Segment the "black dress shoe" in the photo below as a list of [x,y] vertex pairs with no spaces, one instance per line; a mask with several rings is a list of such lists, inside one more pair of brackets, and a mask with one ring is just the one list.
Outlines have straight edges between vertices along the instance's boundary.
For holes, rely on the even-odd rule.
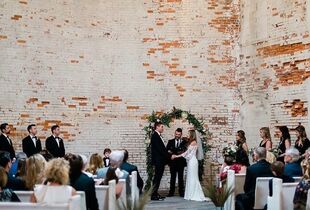
[[164,200],[164,197],[160,196],[153,196],[152,195],[151,200],[157,201],[161,201]]

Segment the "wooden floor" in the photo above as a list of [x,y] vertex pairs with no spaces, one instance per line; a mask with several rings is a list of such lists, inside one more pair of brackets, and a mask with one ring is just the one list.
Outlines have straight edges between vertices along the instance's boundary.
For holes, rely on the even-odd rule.
[[210,201],[203,202],[189,201],[183,199],[183,198],[176,196],[174,197],[168,197],[163,201],[149,201],[149,202],[146,207],[146,210],[211,210],[215,209],[214,204]]

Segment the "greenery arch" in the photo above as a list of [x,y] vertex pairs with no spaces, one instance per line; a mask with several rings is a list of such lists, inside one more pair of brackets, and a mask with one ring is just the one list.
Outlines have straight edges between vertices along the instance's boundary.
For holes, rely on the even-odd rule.
[[[210,150],[210,145],[207,144],[207,141],[211,138],[211,134],[204,123],[203,119],[198,119],[192,114],[188,111],[186,111],[173,107],[172,112],[162,113],[157,113],[153,111],[151,115],[147,117],[148,121],[148,125],[143,128],[145,132],[146,156],[147,154],[147,179],[145,187],[145,191],[146,190],[150,189],[152,183],[153,173],[153,167],[151,163],[151,153],[150,142],[151,136],[154,132],[153,128],[154,122],[158,121],[162,122],[164,126],[170,127],[170,123],[175,119],[180,119],[187,120],[189,124],[193,126],[200,134],[203,147],[204,154],[204,158],[206,153],[206,152]],[[199,162],[199,177],[201,181],[204,169],[204,168],[205,158]]]

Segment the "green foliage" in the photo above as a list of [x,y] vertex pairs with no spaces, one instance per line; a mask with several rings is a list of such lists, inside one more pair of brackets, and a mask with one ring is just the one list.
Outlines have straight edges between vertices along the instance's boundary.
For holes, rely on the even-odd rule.
[[148,191],[144,193],[142,197],[139,197],[139,199],[137,203],[134,203],[134,205],[132,205],[131,201],[128,196],[126,202],[127,202],[127,206],[126,204],[125,206],[123,202],[121,205],[118,203],[118,206],[117,206],[119,210],[144,210],[147,203],[148,202],[151,191],[151,189],[148,190]]
[[225,203],[228,198],[232,193],[233,191],[231,187],[230,188],[224,187],[220,188],[214,185],[211,184],[206,186],[205,192],[206,196],[210,198],[216,207],[223,207]]
[[[211,147],[206,142],[211,138],[211,134],[205,127],[203,119],[197,119],[194,115],[189,112],[173,107],[172,111],[165,113],[161,114],[157,114],[153,111],[151,115],[147,117],[149,125],[144,127],[143,129],[145,132],[146,156],[147,154],[147,174],[148,178],[146,182],[145,189],[146,190],[150,189],[151,185],[151,182],[153,178],[153,167],[151,163],[151,156],[150,139],[153,132],[153,126],[156,121],[162,122],[164,126],[170,127],[170,123],[175,119],[182,119],[187,120],[189,124],[193,126],[195,130],[196,130],[201,134],[201,138],[204,154],[205,155],[207,151],[209,151]],[[204,169],[204,165],[205,161],[200,159],[199,164],[199,177],[201,181]]]

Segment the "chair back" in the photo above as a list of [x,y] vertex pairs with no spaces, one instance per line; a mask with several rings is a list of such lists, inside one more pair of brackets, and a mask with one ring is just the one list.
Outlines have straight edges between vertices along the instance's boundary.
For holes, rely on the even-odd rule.
[[269,180],[273,178],[271,177],[258,177],[256,180],[255,196],[254,209],[264,209],[264,207],[267,203],[267,199],[269,194]]

